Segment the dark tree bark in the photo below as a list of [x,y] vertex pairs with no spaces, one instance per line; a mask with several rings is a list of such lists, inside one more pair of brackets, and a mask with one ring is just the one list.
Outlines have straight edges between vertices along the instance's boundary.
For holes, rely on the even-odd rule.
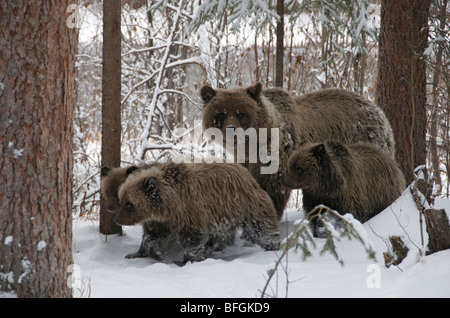
[[[103,69],[102,92],[102,147],[101,151],[102,161],[102,167],[106,166],[111,167],[119,167],[121,162],[121,0],[109,0],[103,2]],[[100,232],[105,235],[116,234],[121,234],[121,227],[113,223],[113,216],[107,212],[103,198],[101,196],[100,223]]]
[[381,18],[378,75],[377,103],[385,112],[392,126],[396,144],[396,158],[402,169],[408,182],[414,179],[413,168],[426,163],[426,146],[425,142],[426,124],[426,65],[421,57],[427,45],[429,8],[431,0],[386,0],[381,2]]
[[68,266],[72,264],[72,151],[74,95],[74,63],[77,44],[77,31],[66,24],[70,13],[66,13],[70,0],[50,1],[0,0],[0,290],[13,291],[20,297],[70,297],[71,293],[66,283]]
[[444,209],[436,210],[438,209],[426,209],[423,213],[425,217],[426,225],[427,232],[429,237],[428,246],[428,255],[442,250],[450,249],[450,226],[448,218]]
[[284,59],[284,0],[277,0],[277,13],[281,20],[277,22],[276,31],[276,65],[275,86],[281,88],[283,87],[284,69],[283,61]]

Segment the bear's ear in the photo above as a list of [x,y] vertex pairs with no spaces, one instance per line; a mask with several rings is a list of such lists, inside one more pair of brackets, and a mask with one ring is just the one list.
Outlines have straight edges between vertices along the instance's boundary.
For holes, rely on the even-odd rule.
[[260,82],[258,82],[253,85],[249,87],[248,87],[246,91],[248,95],[256,101],[259,101],[261,96],[262,90],[262,83]]
[[101,168],[101,177],[104,177],[108,175],[108,174],[111,170],[112,169],[106,166],[105,166]]
[[216,94],[216,92],[211,86],[207,85],[206,85],[201,88],[200,93],[202,100],[206,103],[208,103]]
[[328,141],[327,144],[329,151],[329,152],[338,157],[342,157],[341,158],[349,155],[347,148],[342,144],[336,141]]
[[158,183],[155,177],[146,177],[143,182],[142,185],[142,187],[145,193],[151,196],[155,194],[157,192],[158,188]]
[[179,163],[179,164],[171,162],[163,169],[163,179],[169,182],[177,182],[177,180],[185,168],[185,164],[183,163]]
[[129,167],[126,171],[126,175],[128,176],[134,172],[134,171],[138,170],[138,167],[136,166],[133,166]]
[[157,179],[154,177],[146,177],[143,182],[142,184],[143,190],[148,200],[150,200],[153,212],[154,211],[162,211],[163,205],[160,195],[159,187]]
[[324,144],[320,144],[312,148],[311,152],[315,159],[322,163],[327,156],[327,152]]

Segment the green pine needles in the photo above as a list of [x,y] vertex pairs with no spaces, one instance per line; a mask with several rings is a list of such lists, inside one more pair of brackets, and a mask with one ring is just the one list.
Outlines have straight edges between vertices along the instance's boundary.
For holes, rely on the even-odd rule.
[[338,254],[336,243],[345,240],[355,240],[361,243],[369,259],[376,261],[374,248],[370,242],[364,229],[359,221],[354,218],[351,214],[342,215],[335,211],[323,205],[319,205],[312,210],[302,219],[295,222],[293,231],[288,235],[281,245],[282,253],[277,260],[274,267],[267,271],[268,277],[265,285],[261,293],[261,297],[268,297],[266,291],[280,266],[283,267],[283,261],[287,259],[288,252],[292,249],[299,254],[303,262],[313,255],[312,251],[317,249],[318,245],[311,229],[317,229],[317,235],[326,240],[318,254],[322,256],[328,253],[332,255],[341,266],[344,266],[344,259]]

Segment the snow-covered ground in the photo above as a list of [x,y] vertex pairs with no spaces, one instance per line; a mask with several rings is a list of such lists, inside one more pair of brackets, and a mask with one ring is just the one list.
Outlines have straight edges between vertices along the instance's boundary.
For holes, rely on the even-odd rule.
[[[376,251],[376,262],[369,260],[361,244],[356,241],[341,240],[337,245],[338,254],[344,261],[343,267],[330,254],[318,255],[326,239],[316,239],[317,247],[312,256],[303,262],[300,254],[291,249],[271,282],[266,294],[278,297],[450,297],[450,249],[427,256],[420,255],[419,251],[422,247],[418,213],[408,189],[394,204],[368,222],[363,225],[368,237]],[[141,241],[142,229],[138,226],[124,228],[124,236],[113,235],[106,237],[98,233],[98,222],[76,219],[73,223],[75,249],[74,254],[75,265],[72,277],[78,290],[74,294],[79,297],[192,297],[260,297],[268,276],[267,271],[272,269],[281,252],[266,252],[258,247],[244,247],[243,242],[237,239],[235,245],[215,254],[214,257],[198,263],[189,263],[182,267],[171,264],[159,263],[151,259],[124,259],[125,255],[138,249]],[[383,252],[388,252],[387,239],[391,235],[400,235],[410,250],[406,259],[398,266],[384,267]],[[283,235],[291,231],[294,221],[303,216],[295,209],[288,209],[281,225]],[[450,211],[450,200],[437,200],[436,207]],[[424,229],[424,246],[427,246],[427,235]]]

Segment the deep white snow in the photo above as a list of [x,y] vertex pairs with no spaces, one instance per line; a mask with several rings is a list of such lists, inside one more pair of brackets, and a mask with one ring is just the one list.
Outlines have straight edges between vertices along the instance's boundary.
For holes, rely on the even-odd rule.
[[[421,242],[419,214],[408,189],[398,200],[384,211],[362,226],[376,251],[376,262],[369,260],[361,244],[356,241],[343,240],[337,244],[338,254],[344,261],[343,267],[330,254],[318,255],[325,239],[316,239],[317,247],[312,256],[303,262],[299,253],[291,250],[272,280],[267,295],[278,297],[450,297],[450,249],[427,256],[420,253],[427,245],[427,234],[424,228],[424,243]],[[267,271],[273,268],[280,252],[265,252],[259,247],[244,247],[242,241],[237,239],[235,245],[215,254],[213,258],[179,267],[175,265],[159,263],[151,259],[124,259],[125,255],[138,250],[141,240],[142,230],[140,226],[124,227],[124,236],[113,235],[106,237],[98,232],[98,222],[77,219],[73,221],[75,270],[71,268],[75,296],[80,297],[242,297],[260,297],[268,275]],[[407,257],[399,266],[385,267],[382,253],[388,251],[387,239],[391,235],[400,235],[410,250]],[[293,223],[303,216],[297,209],[287,209],[281,227],[283,236],[292,230]],[[450,199],[439,199],[434,207],[450,209]]]

